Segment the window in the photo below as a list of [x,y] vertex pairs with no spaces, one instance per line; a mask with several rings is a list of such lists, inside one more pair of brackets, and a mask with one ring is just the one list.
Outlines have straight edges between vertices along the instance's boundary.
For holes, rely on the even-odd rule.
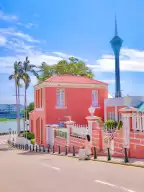
[[108,115],[108,120],[115,120],[115,113],[113,112],[109,112]]
[[92,106],[94,107],[98,107],[98,91],[96,90],[92,90]]
[[63,108],[65,105],[65,94],[64,89],[58,89],[56,95],[56,107],[58,107]]

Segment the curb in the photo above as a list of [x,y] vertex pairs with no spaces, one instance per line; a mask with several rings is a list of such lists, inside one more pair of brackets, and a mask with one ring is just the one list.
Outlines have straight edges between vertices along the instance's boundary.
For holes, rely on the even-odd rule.
[[[144,168],[144,165],[138,165],[129,163],[119,162],[113,161],[109,161],[97,159],[90,159],[90,161],[93,161],[102,163],[115,164],[123,166],[132,167],[140,168]],[[78,158],[77,159],[79,158],[76,156],[68,155],[53,153],[48,153],[46,154],[58,156],[72,158],[76,158],[74,159]],[[19,151],[25,151],[26,153],[27,150],[15,148],[9,144],[7,145],[9,146],[13,149],[17,149]],[[44,154],[46,153],[44,152],[39,152]],[[28,151],[33,153],[35,152],[32,151]],[[38,151],[37,153],[39,153]]]

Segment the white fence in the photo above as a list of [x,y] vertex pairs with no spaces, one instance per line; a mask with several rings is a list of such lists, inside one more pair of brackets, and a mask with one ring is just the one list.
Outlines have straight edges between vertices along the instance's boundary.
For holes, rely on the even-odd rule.
[[86,134],[88,134],[88,126],[80,125],[73,125],[72,128],[72,136],[75,136],[85,138]]

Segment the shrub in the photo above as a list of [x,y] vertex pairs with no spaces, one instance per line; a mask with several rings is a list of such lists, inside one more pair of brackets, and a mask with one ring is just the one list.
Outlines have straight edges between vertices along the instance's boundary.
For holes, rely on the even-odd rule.
[[35,138],[34,135],[34,133],[30,132],[24,132],[23,135],[23,137],[25,137],[30,140]]
[[33,146],[35,143],[35,139],[31,139],[30,141]]

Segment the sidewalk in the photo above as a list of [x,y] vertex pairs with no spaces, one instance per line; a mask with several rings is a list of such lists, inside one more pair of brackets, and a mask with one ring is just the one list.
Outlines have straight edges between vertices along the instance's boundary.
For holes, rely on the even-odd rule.
[[[92,156],[91,160],[93,161],[102,162],[116,164],[128,166],[139,167],[144,168],[144,159],[141,159],[129,158],[129,162],[127,163],[124,162],[124,156],[123,158],[115,157],[111,157],[111,160],[109,161],[107,160],[107,156],[101,156],[99,154],[95,160]],[[53,153],[51,148],[49,152],[48,153],[48,149],[47,146],[43,152],[43,150],[42,146],[40,152],[38,147],[37,152],[34,148],[34,152],[32,148],[31,151],[29,150],[20,149],[18,150],[22,150],[32,153],[47,153],[52,155],[65,156],[73,158],[78,158],[78,154],[76,153],[74,157],[72,153],[68,153],[66,156],[64,152],[61,152],[60,154],[57,152]],[[11,147],[15,148],[12,146],[11,146]]]
[[[107,156],[97,156],[97,159],[94,159],[92,156],[91,160],[93,161],[102,162],[108,163],[117,164],[128,166],[139,167],[144,168],[144,159],[141,159],[129,158],[129,162],[127,163],[124,162],[124,158],[115,157],[111,157],[111,160],[109,161],[107,160]],[[66,156],[74,158],[78,158],[78,154],[77,153],[74,157],[73,154],[70,153]],[[56,152],[57,153],[52,154],[54,153],[50,153],[53,155],[65,156],[65,154],[63,153],[59,154]]]

